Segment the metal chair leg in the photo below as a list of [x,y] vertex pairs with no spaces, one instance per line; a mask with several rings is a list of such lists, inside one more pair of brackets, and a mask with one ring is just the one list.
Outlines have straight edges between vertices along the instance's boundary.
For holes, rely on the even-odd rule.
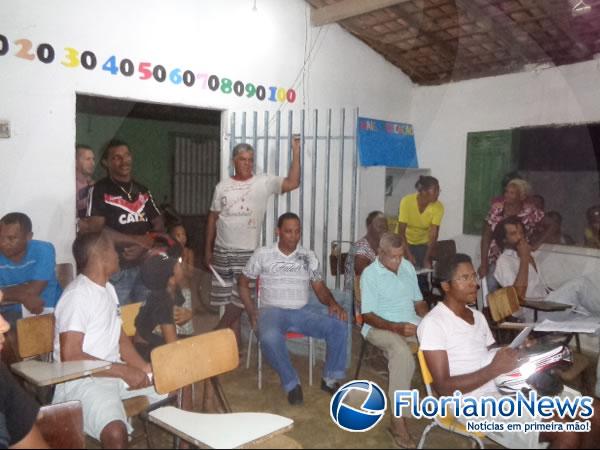
[[217,377],[212,377],[210,380],[217,395],[218,399],[221,404],[221,406],[224,410],[225,413],[231,413],[232,411],[230,406],[228,402],[223,389]]
[[416,449],[420,449],[424,448],[425,441],[428,433],[434,428],[438,425],[434,422],[432,422],[424,429]]
[[260,343],[257,343],[258,353],[258,389],[261,390],[262,388],[262,351],[260,347]]
[[314,354],[313,341],[312,337],[308,337],[309,356],[308,361],[309,359],[309,386],[313,386],[313,374]]
[[357,368],[356,370],[354,379],[359,379],[359,375],[366,348],[367,342],[365,338],[363,336],[363,341],[362,343],[358,361]]
[[246,360],[246,369],[249,369],[250,365],[251,354],[252,348],[252,339],[254,335],[254,331],[250,330],[248,338],[248,346]]

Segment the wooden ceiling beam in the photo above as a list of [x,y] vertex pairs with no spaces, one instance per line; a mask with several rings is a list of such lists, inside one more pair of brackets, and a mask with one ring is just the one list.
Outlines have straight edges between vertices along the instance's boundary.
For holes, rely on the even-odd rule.
[[311,19],[312,25],[317,27],[340,21],[386,8],[387,7],[396,5],[407,2],[408,0],[343,0],[336,3],[311,10]]

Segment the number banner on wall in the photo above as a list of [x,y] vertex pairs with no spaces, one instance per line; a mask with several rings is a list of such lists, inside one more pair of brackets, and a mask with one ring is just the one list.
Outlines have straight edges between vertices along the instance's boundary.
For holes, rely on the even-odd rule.
[[13,56],[32,62],[38,61],[46,65],[59,63],[68,69],[72,69],[89,71],[100,70],[106,75],[119,76],[141,80],[153,80],[158,83],[166,82],[191,88],[195,85],[197,89],[208,89],[214,92],[229,95],[233,94],[239,97],[254,98],[260,101],[267,101],[283,103],[294,103],[297,97],[295,90],[261,83],[245,82],[235,78],[221,77],[206,71],[201,73],[188,69],[176,67],[172,68],[150,62],[138,61],[134,58],[117,57],[115,54],[102,56],[90,50],[81,51],[72,47],[64,47],[64,50],[49,43],[42,43],[36,46],[31,40],[23,38],[12,41],[5,35],[0,34],[0,57],[9,55],[12,50]]
[[413,126],[408,124],[384,121],[361,117],[359,117],[357,127],[358,142],[361,164],[363,166],[379,166],[413,168],[418,168]]

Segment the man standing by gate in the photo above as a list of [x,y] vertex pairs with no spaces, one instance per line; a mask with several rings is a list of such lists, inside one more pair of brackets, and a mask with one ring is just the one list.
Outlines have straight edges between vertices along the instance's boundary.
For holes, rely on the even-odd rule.
[[244,143],[236,145],[233,150],[233,163],[235,170],[234,176],[220,182],[216,187],[207,222],[205,253],[204,264],[218,273],[220,280],[213,274],[211,293],[211,305],[216,306],[225,306],[225,312],[216,328],[232,328],[240,344],[240,319],[243,308],[239,295],[238,282],[241,272],[259,244],[260,236],[268,200],[273,194],[284,194],[297,188],[300,184],[300,137],[294,137],[292,141],[292,161],[286,178],[266,174],[254,175],[254,150],[251,145]]

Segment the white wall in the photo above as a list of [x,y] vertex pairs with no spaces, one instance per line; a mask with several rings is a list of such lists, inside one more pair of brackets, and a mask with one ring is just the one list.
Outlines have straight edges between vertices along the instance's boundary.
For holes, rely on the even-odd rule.
[[593,122],[600,121],[600,73],[598,60],[552,69],[465,81],[434,87],[415,87],[411,107],[411,122],[414,126],[420,164],[431,169],[432,175],[440,179],[442,192],[439,199],[445,204],[447,213],[441,228],[441,238],[456,237],[459,250],[469,253],[479,261],[479,238],[462,235],[466,149],[466,136],[468,132],[503,129],[533,125]]
[[[314,30],[308,22],[308,5],[302,0],[258,0],[258,14],[251,15],[251,0],[176,0],[167,2],[156,0],[108,0],[98,3],[64,0],[45,2],[30,0],[4,0],[0,20],[0,32],[8,37],[13,47],[6,56],[0,56],[0,118],[11,120],[11,139],[0,139],[0,179],[3,185],[0,200],[0,214],[14,210],[24,211],[33,218],[36,237],[56,243],[58,260],[70,260],[70,245],[74,237],[74,182],[73,149],[75,138],[75,96],[77,92],[139,100],[236,111],[277,110],[281,104],[258,101],[191,87],[138,79],[138,72],[130,78],[106,73],[99,68],[110,55],[131,59],[135,65],[145,61],[171,68],[179,67],[272,86],[295,87],[298,94],[294,109],[360,107],[361,115],[404,122],[408,121],[412,84],[401,72],[336,25]],[[35,49],[42,42],[50,42],[56,51],[56,60],[50,64],[16,58],[12,42],[22,38],[32,40]],[[383,182],[376,170],[361,172],[361,194],[366,201],[379,203],[360,206],[359,218],[369,210],[383,207]],[[62,67],[65,47],[94,51],[98,57],[98,67],[92,71]],[[305,36],[308,40],[307,51],[313,48],[304,77],[301,71],[305,58]]]

